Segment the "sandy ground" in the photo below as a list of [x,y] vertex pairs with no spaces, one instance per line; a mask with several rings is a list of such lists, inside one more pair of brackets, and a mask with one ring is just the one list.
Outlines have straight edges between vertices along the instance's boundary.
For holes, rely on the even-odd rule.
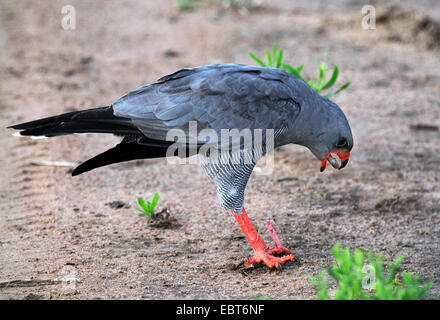
[[[389,34],[382,24],[369,31],[360,29],[361,0],[319,5],[305,1],[273,1],[266,8],[245,16],[210,8],[191,13],[178,14],[172,9],[173,1],[99,1],[1,1],[0,6],[0,149],[1,178],[0,183],[0,297],[4,299],[145,299],[218,299],[245,299],[264,294],[273,299],[311,299],[316,293],[308,279],[332,263],[330,249],[336,241],[351,248],[364,247],[392,259],[401,252],[406,256],[401,269],[419,274],[424,282],[431,279],[435,282],[429,297],[440,297],[440,190],[440,131],[412,130],[411,125],[424,124],[440,126],[440,52],[416,41],[421,34],[435,42],[435,34],[418,27],[404,40]],[[343,171],[329,170],[319,174],[319,164],[307,149],[288,145],[276,152],[274,173],[269,176],[253,175],[247,188],[246,209],[266,241],[265,220],[271,217],[285,246],[292,249],[301,260],[301,264],[287,264],[282,273],[261,268],[246,271],[234,270],[232,266],[251,254],[251,249],[232,217],[222,211],[217,203],[214,187],[196,165],[167,165],[166,160],[138,161],[109,166],[72,179],[69,168],[34,165],[42,160],[80,162],[116,144],[119,139],[112,136],[91,134],[40,140],[12,137],[7,125],[67,111],[109,104],[126,92],[180,68],[219,62],[251,63],[247,51],[260,53],[275,41],[286,50],[286,60],[296,65],[304,62],[306,75],[316,73],[316,60],[329,47],[329,63],[340,65],[341,81],[352,81],[350,88],[333,98],[348,115],[356,143],[349,165]],[[130,207],[138,196],[150,198],[156,191],[160,192],[159,209],[167,208],[176,221],[171,228],[152,228]],[[417,9],[435,20],[440,18],[440,4],[435,1],[417,1],[418,7],[405,0],[402,5],[408,9]],[[77,30],[67,31],[61,28],[61,7],[67,3],[76,7]],[[128,205],[117,210],[105,204],[121,200]],[[71,284],[57,281],[60,277],[78,279]],[[407,16],[408,30],[415,26]]]

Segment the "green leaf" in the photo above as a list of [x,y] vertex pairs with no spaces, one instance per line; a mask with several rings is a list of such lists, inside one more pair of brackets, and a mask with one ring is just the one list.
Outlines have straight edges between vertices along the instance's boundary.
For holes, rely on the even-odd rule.
[[[319,67],[319,72],[317,80],[317,84],[320,88],[322,83],[325,79],[325,75],[324,77],[325,70],[326,68],[324,63],[321,63]],[[320,91],[323,89],[319,88],[319,92]]]
[[296,76],[299,76],[299,74],[296,69],[294,69],[291,65],[284,63],[281,64],[281,65],[284,70]]
[[276,68],[280,68],[282,61],[283,55],[283,51],[284,50],[280,49],[278,55],[276,63]]
[[338,68],[336,65],[333,70],[332,75],[328,82],[322,87],[322,90],[325,90],[333,86],[337,79],[338,75]]
[[152,200],[151,205],[153,212],[157,204],[159,198],[159,194],[160,193],[156,192],[153,197]]
[[145,210],[143,210],[140,208],[136,206],[133,207],[142,214],[146,213],[145,212]]
[[394,261],[393,265],[390,270],[389,281],[393,281],[395,279],[397,272],[397,270],[399,266],[402,262],[404,258],[404,255],[402,254]]
[[273,67],[273,63],[270,51],[267,48],[266,53],[266,55],[267,65],[271,67]]
[[272,47],[272,51],[273,61],[275,62],[277,59],[277,46],[275,42]]
[[250,57],[260,65],[260,66],[265,67],[267,66],[262,60],[252,53],[250,52],[248,53]]
[[294,68],[290,65],[285,63],[282,63],[281,66],[284,70],[292,74],[300,79],[305,82],[305,81],[302,77],[298,71],[297,73],[297,69]]
[[347,82],[338,89],[336,91],[329,93],[323,96],[327,97],[327,98],[332,96],[347,88],[351,83],[352,82]]
[[148,211],[148,207],[147,205],[142,198],[139,197],[137,200],[138,200],[138,202],[142,209],[145,209],[143,210]]

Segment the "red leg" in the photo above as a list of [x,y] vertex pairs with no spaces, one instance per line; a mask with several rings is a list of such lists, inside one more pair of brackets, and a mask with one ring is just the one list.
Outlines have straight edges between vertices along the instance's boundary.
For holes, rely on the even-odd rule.
[[267,229],[275,244],[275,248],[281,248],[282,246],[280,241],[275,231],[272,226],[272,222],[269,220],[268,219],[266,223],[267,225]]
[[[277,235],[274,230],[270,221],[267,221],[267,228],[275,243],[275,248],[268,248],[262,239],[255,229],[250,220],[244,208],[242,210],[242,214],[236,214],[232,211],[235,218],[255,253],[254,256],[246,260],[245,265],[247,266],[256,263],[264,262],[269,268],[275,267],[279,269],[279,264],[288,261],[294,261],[294,254],[289,250],[282,248],[281,244]],[[278,255],[284,254],[282,256],[275,256],[274,253]]]

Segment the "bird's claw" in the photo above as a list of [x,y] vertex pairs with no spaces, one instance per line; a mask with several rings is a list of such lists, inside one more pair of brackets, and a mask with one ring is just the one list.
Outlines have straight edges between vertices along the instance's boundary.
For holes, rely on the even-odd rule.
[[250,221],[243,207],[241,215],[235,214],[232,210],[234,216],[252,247],[254,249],[255,255],[244,262],[244,266],[247,267],[259,263],[263,263],[270,268],[281,269],[281,265],[289,261],[294,261],[294,255],[290,250],[283,248],[270,220],[267,220],[267,229],[275,245],[272,249],[266,245]]
[[276,247],[274,248],[268,248],[263,252],[256,252],[254,256],[246,260],[244,264],[245,266],[249,266],[253,264],[259,263],[263,263],[270,268],[281,269],[281,265],[289,261],[294,261],[294,257],[293,253],[289,250],[284,248]]

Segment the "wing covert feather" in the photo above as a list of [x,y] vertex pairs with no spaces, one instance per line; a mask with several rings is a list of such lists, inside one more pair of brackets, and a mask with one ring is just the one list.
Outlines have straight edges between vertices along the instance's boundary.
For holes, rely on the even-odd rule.
[[113,104],[115,115],[130,118],[148,138],[164,140],[169,129],[181,129],[188,134],[188,121],[197,121],[198,130],[210,128],[219,133],[221,129],[267,129],[282,130],[293,124],[300,111],[300,100],[291,85],[293,77],[283,71],[275,69],[230,64],[232,65],[212,65],[191,69],[184,69],[162,78],[152,84],[144,86],[122,97]]

